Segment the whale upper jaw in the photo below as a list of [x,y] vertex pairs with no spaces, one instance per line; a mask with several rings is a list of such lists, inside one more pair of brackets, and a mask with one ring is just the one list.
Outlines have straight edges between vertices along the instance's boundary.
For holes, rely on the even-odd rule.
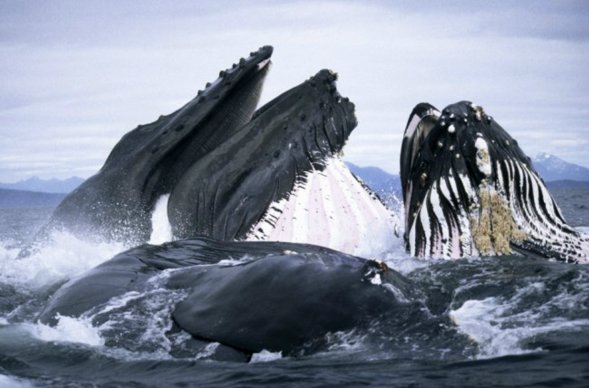
[[250,120],[258,104],[263,83],[270,66],[270,59],[273,50],[271,46],[264,46],[220,73],[215,81],[207,84],[204,90],[198,92],[197,96],[178,110],[149,124],[141,125],[124,135],[111,152],[101,170],[64,199],[55,211],[49,224],[40,234],[45,235],[54,228],[68,229],[85,238],[135,242],[146,242],[151,232],[151,213],[158,198],[165,193],[169,193],[192,164],[232,136]]
[[429,104],[419,104],[409,117],[401,152],[401,174],[405,207],[405,240],[408,251],[414,256],[429,257],[456,258],[481,255],[497,255],[522,252],[569,262],[589,263],[589,239],[569,226],[528,158],[509,134],[478,106],[465,101],[448,106],[441,113]]
[[295,187],[310,171],[323,169],[327,160],[340,152],[351,132],[357,124],[353,105],[348,99],[340,97],[335,84],[336,74],[328,70],[322,70],[308,80],[275,98],[257,111],[251,121],[237,133],[191,167],[171,193],[168,206],[168,212],[175,237],[186,238],[201,234],[223,240],[245,239],[253,226],[264,216],[271,204],[288,197]]

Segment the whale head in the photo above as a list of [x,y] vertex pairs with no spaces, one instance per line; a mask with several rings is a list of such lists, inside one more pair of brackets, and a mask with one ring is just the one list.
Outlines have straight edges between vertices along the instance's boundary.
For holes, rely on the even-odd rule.
[[150,217],[156,200],[164,193],[169,193],[190,166],[238,131],[245,123],[249,122],[257,106],[264,81],[270,65],[270,59],[273,49],[265,45],[228,69],[220,71],[218,78],[197,94],[195,98],[176,111],[149,124],[139,126],[122,137],[111,152],[101,170],[64,199],[52,216],[50,227],[62,227],[87,235],[109,239],[132,241],[146,241],[149,236],[151,225]]
[[447,106],[441,113],[430,104],[419,104],[410,115],[404,136],[401,153],[401,175],[405,207],[405,242],[412,255],[426,257],[458,258],[466,256],[508,254],[520,252],[572,262],[588,262],[589,240],[567,224],[545,185],[516,141],[490,116],[480,107],[466,101]]
[[[160,198],[168,196],[167,208],[158,206],[158,215],[165,208],[174,238],[189,238],[202,235],[221,240],[249,239],[314,243],[356,254],[364,254],[362,242],[370,241],[370,247],[382,252],[397,227],[396,219],[380,200],[353,176],[338,157],[351,132],[357,125],[353,103],[339,94],[336,87],[337,73],[323,69],[306,81],[282,94],[255,111],[264,79],[268,70],[272,48],[265,46],[228,70],[221,71],[219,78],[179,110],[148,125],[140,126],[125,135],[113,149],[101,170],[64,199],[54,213],[46,231],[58,226],[89,238],[139,243],[148,241],[152,233],[152,214]],[[379,230],[379,239],[374,238],[374,228]],[[342,230],[343,222],[351,226]]]
[[223,240],[232,240],[246,237],[254,225],[267,214],[272,205],[288,197],[297,184],[304,182],[309,172],[323,169],[327,160],[341,151],[349,135],[357,124],[353,104],[346,98],[342,98],[336,88],[336,74],[329,70],[322,70],[308,80],[284,93],[260,108],[249,123],[224,143],[192,165],[171,193],[168,205],[168,213],[175,237],[183,238],[191,237],[200,234]]

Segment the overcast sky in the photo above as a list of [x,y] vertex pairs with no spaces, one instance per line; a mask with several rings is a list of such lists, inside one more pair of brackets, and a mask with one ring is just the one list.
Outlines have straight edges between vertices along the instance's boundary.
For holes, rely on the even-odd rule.
[[0,0],[0,182],[12,182],[32,176],[65,178],[73,175],[88,177],[98,170],[119,138],[139,124],[149,122],[180,107],[220,71],[264,44],[274,45],[273,65],[262,96],[264,103],[325,67],[339,72],[338,88],[356,104],[359,123],[345,149],[345,159],[360,165],[373,165],[397,173],[401,139],[410,110],[424,100],[440,108],[465,98],[483,106],[518,142],[530,157],[544,151],[589,168],[589,1],[318,1],[18,1]]

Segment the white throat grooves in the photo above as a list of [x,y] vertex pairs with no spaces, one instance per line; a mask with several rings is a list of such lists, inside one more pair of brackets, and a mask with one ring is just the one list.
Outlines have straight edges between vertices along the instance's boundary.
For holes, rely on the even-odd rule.
[[342,251],[351,254],[365,256],[375,256],[384,253],[394,245],[395,228],[399,220],[377,199],[362,186],[339,158],[335,157],[327,161],[324,171],[312,171],[306,177],[306,182],[298,182],[288,198],[270,205],[268,210],[260,222],[252,228],[246,240],[284,241],[315,244]]

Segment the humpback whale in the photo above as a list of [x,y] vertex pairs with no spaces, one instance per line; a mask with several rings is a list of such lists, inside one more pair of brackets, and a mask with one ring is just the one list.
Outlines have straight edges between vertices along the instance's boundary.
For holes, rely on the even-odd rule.
[[396,229],[396,220],[376,195],[369,191],[345,166],[339,156],[357,122],[353,103],[339,94],[336,87],[337,73],[325,69],[254,111],[273,49],[265,46],[229,70],[221,71],[220,78],[180,110],[129,133],[114,147],[102,170],[64,200],[54,213],[49,227],[61,227],[114,240],[146,241],[150,233],[149,216],[161,196],[168,196],[167,213],[174,237],[184,239],[156,246],[146,244],[123,253],[61,286],[38,317],[41,323],[56,324],[62,316],[91,318],[94,325],[110,321],[108,317],[122,306],[108,304],[130,295],[148,295],[153,286],[179,291],[180,299],[170,299],[174,329],[190,333],[197,344],[221,343],[219,358],[268,350],[297,355],[324,349],[327,334],[349,330],[373,330],[376,325],[410,314],[426,314],[411,282],[382,263],[349,255],[363,253],[361,243],[378,241],[380,252],[386,251]]
[[[364,253],[360,245],[371,238],[382,245],[376,249],[384,253],[394,231],[396,221],[376,196],[364,187],[349,171],[338,156],[351,132],[357,124],[353,104],[346,98],[341,97],[336,88],[336,74],[329,70],[322,70],[308,80],[284,93],[258,110],[251,121],[225,142],[191,166],[170,194],[168,210],[174,236],[187,239],[196,233],[222,240],[263,240],[313,243],[356,254]],[[380,231],[379,240],[373,235]]]
[[265,350],[291,355],[306,354],[326,349],[325,336],[331,333],[349,330],[370,330],[381,321],[385,330],[387,322],[394,321],[405,314],[428,315],[422,304],[420,294],[412,282],[380,262],[366,260],[322,247],[306,244],[271,242],[224,242],[203,237],[194,239],[165,243],[160,246],[145,245],[128,250],[77,278],[70,280],[58,290],[38,317],[41,323],[55,324],[63,316],[88,318],[97,326],[110,320],[109,315],[122,307],[120,302],[110,303],[124,295],[148,295],[154,288],[181,291],[183,296],[176,300],[170,299],[172,319],[177,327],[170,330],[184,330],[205,344],[215,342],[246,355]]
[[400,171],[405,209],[405,241],[408,251],[414,256],[452,259],[462,257],[484,255],[501,255],[519,252],[542,257],[577,263],[589,263],[589,237],[580,233],[566,223],[557,205],[530,161],[512,137],[481,107],[463,100],[447,107],[441,112],[428,103],[418,104],[410,114],[403,138],[400,162]]
[[174,238],[184,239],[202,235],[221,240],[263,240],[313,243],[355,254],[387,251],[397,227],[397,219],[374,194],[363,185],[345,166],[339,156],[351,132],[357,125],[353,103],[338,93],[336,86],[337,74],[329,70],[322,70],[301,84],[285,92],[255,111],[269,66],[272,47],[264,46],[229,69],[221,71],[219,78],[179,110],[150,124],[141,126],[127,133],[114,147],[101,170],[64,199],[54,212],[45,232],[59,227],[87,237],[127,242],[134,245],[148,241],[152,230],[151,215],[161,196],[168,196],[167,213]]
[[[359,258],[361,241],[373,240],[375,232],[383,232],[384,241],[392,241],[396,222],[383,204],[350,173],[338,157],[356,124],[353,104],[336,91],[337,74],[325,69],[255,111],[273,49],[265,46],[220,75],[219,79],[178,111],[130,132],[114,147],[102,170],[64,200],[54,213],[49,227],[62,227],[108,238],[145,242],[151,231],[149,217],[160,197],[168,195],[167,212],[174,236],[184,240],[155,245],[142,245],[122,253],[61,286],[37,318],[41,323],[56,324],[63,316],[88,318],[95,326],[110,322],[110,315],[131,307],[128,296],[149,298],[152,290],[171,292],[165,312],[174,322],[168,333],[189,332],[195,352],[211,343],[221,344],[216,350],[216,359],[246,360],[252,353],[268,350],[297,356],[327,349],[328,334],[353,330],[369,333],[384,331],[382,338],[394,338],[400,328],[406,334],[421,321],[435,322],[438,329],[450,326],[448,318],[433,320],[425,295],[408,279],[378,261]],[[428,104],[419,104],[411,113],[402,143],[401,174],[406,213],[404,237],[409,250],[414,256],[457,258],[466,256],[508,254],[519,251],[571,262],[587,262],[589,241],[566,223],[539,176],[517,144],[482,108],[462,101],[441,111]]]
[[196,97],[176,111],[149,124],[140,126],[124,135],[111,152],[100,171],[67,196],[54,211],[49,224],[45,229],[60,228],[88,238],[136,242],[146,242],[151,233],[151,213],[158,198],[173,189],[189,166],[232,135],[244,124],[250,120],[259,101],[262,85],[269,68],[272,47],[264,46],[229,69],[221,71],[217,80],[207,85],[204,91],[199,91]]

